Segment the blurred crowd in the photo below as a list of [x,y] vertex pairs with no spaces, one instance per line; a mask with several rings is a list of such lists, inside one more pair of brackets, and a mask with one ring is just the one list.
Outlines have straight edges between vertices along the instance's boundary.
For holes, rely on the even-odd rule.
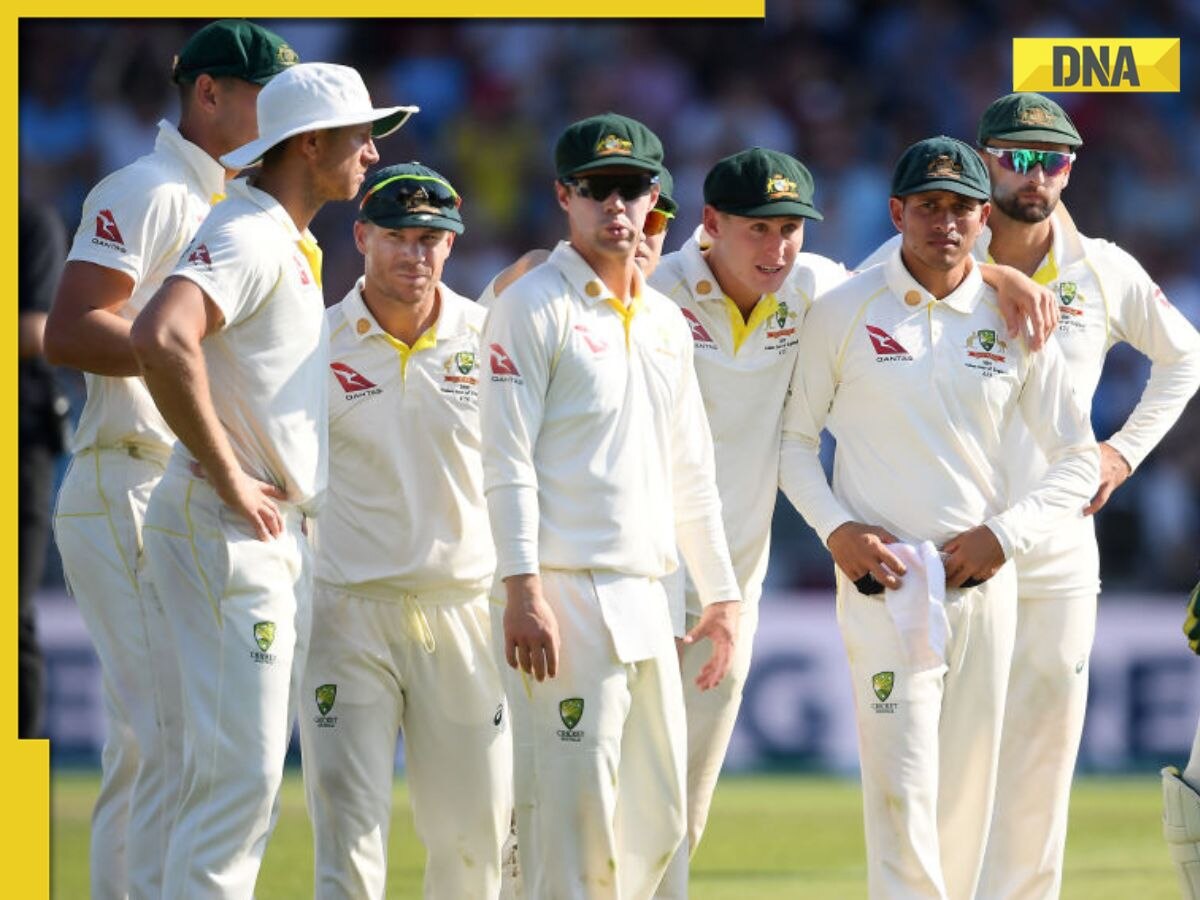
[[[703,175],[717,158],[756,144],[792,152],[812,169],[825,222],[810,223],[804,248],[855,265],[892,232],[885,206],[891,166],[908,143],[941,132],[973,141],[978,115],[992,99],[1011,90],[1011,37],[1093,35],[1180,37],[1187,47],[1200,38],[1200,6],[1190,0],[1070,0],[1054,10],[1031,0],[927,0],[905,5],[847,0],[768,0],[766,21],[606,23],[392,20],[260,20],[286,38],[305,61],[340,61],[360,69],[377,103],[416,103],[423,111],[382,147],[384,164],[418,158],[447,174],[463,195],[467,233],[457,242],[445,279],[456,291],[473,296],[500,269],[530,247],[552,245],[563,229],[551,189],[553,139],[567,122],[610,108],[643,120],[662,136],[680,210],[666,248],[677,249],[699,220]],[[73,231],[86,191],[101,177],[152,148],[158,120],[177,118],[177,97],[169,76],[173,54],[204,20],[20,20],[20,187],[22,195],[52,204]],[[1116,241],[1137,257],[1192,322],[1200,323],[1200,152],[1200,94],[1057,94],[1085,138],[1064,198],[1082,232]],[[1179,424],[1100,515],[1102,572],[1107,590],[1176,590],[1194,583],[1200,554],[1200,403],[1194,402]],[[780,503],[769,589],[831,585],[833,565],[815,537],[786,503]],[[1111,353],[1095,402],[1094,425],[1101,440],[1120,427],[1140,395],[1149,367],[1139,354],[1121,348]],[[352,204],[331,204],[312,226],[325,251],[326,300],[335,303],[362,270],[351,236]],[[1183,53],[1182,85],[1198,85],[1196,55]],[[83,383],[62,372],[77,399]]]

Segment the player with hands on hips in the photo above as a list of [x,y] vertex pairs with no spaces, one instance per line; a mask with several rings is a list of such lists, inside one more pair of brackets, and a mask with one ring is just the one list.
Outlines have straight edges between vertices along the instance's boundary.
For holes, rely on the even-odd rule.
[[146,552],[155,586],[163,600],[182,678],[185,789],[170,832],[163,896],[250,898],[270,831],[308,643],[311,617],[312,566],[306,519],[317,513],[327,481],[328,351],[321,278],[321,252],[307,227],[325,202],[353,199],[378,156],[374,141],[398,129],[415,109],[407,107],[374,108],[359,73],[347,66],[298,63],[274,78],[257,97],[259,136],[221,158],[230,169],[262,164],[248,180],[231,182],[228,197],[207,218],[167,279],[135,320],[130,334],[152,398],[179,440],[147,507],[145,532]]

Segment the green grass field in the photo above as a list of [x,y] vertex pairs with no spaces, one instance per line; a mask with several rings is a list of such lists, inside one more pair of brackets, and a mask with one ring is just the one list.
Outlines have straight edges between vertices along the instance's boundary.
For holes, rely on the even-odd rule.
[[[691,898],[695,900],[754,900],[758,898],[851,898],[865,896],[865,868],[857,782],[828,777],[726,777],[720,784],[705,839],[693,863]],[[1178,890],[1161,835],[1159,782],[1154,777],[1114,779],[1080,778],[1074,792],[1063,896],[1067,900],[1178,900]],[[92,773],[64,773],[51,778],[52,829],[51,862],[52,897],[63,900],[87,897],[88,822],[99,779]],[[295,900],[313,895],[311,836],[298,772],[289,772],[284,785],[280,820],[265,857],[256,894],[259,900]],[[411,827],[406,787],[397,783],[390,855],[389,898],[420,898],[423,854]]]

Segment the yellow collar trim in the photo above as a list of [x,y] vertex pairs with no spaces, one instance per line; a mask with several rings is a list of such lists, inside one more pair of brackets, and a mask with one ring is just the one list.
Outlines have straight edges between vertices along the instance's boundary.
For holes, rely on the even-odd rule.
[[400,359],[402,380],[406,380],[407,366],[412,354],[435,347],[437,340],[437,324],[436,322],[418,337],[411,347],[403,341],[382,330],[381,335],[396,351]]
[[[1032,280],[1039,285],[1045,286],[1057,282],[1059,275],[1052,245],[1042,265],[1032,274]],[[986,261],[990,264],[997,264],[989,251]]]
[[307,261],[318,287],[322,286],[322,266],[323,252],[314,240],[307,238],[301,238],[296,244]]
[[626,349],[629,350],[631,325],[635,315],[643,308],[644,303],[640,295],[634,294],[627,305],[614,297],[607,298],[607,303],[618,315],[622,320],[625,336]]
[[727,296],[723,298],[730,323],[735,355],[748,337],[753,333],[778,310],[780,304],[775,294],[769,294],[760,298],[752,310],[749,320],[745,319],[741,311],[735,302]]

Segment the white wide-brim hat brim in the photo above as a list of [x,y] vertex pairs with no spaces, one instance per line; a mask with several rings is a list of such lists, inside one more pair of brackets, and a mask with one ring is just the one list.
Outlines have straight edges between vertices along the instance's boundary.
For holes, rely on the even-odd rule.
[[242,169],[256,164],[268,150],[291,137],[306,132],[370,123],[375,123],[372,130],[372,138],[384,138],[402,127],[413,114],[419,112],[419,106],[397,106],[370,110],[369,114],[358,112],[343,116],[296,124],[277,133],[265,135],[220,157],[221,164],[229,169]]

